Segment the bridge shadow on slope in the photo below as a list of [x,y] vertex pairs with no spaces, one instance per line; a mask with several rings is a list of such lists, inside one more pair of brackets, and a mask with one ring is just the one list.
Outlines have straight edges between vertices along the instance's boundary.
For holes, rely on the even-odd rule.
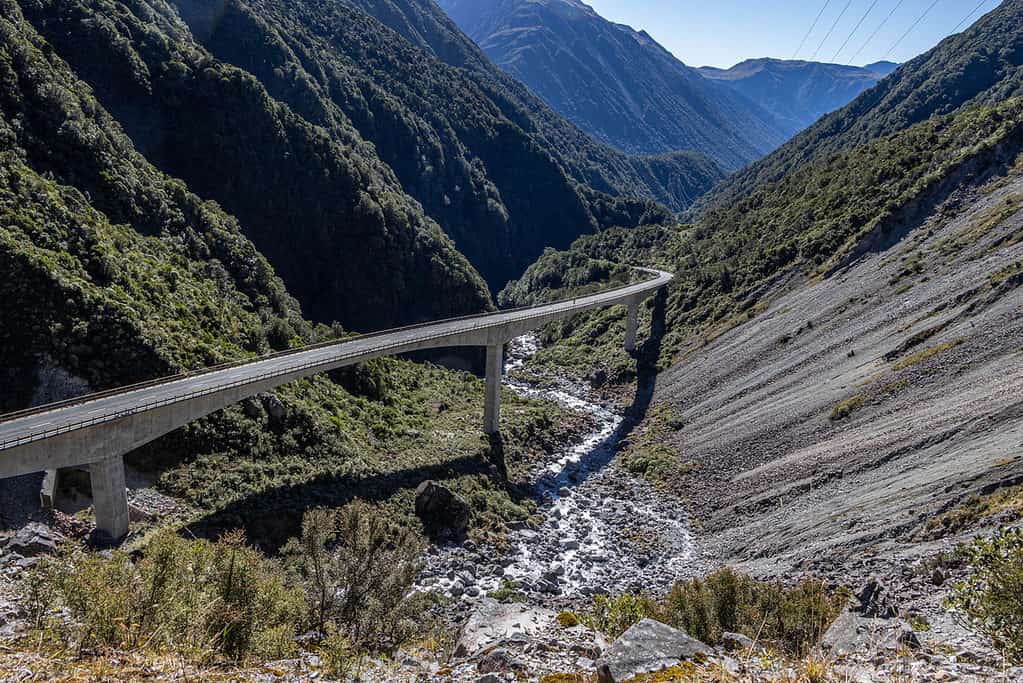
[[[422,481],[433,480],[441,483],[464,476],[485,475],[495,481],[500,481],[494,467],[483,452],[436,464],[377,474],[359,475],[325,474],[303,483],[277,487],[241,499],[188,525],[182,532],[196,537],[214,539],[231,530],[239,529],[244,531],[250,543],[266,553],[275,554],[289,539],[300,534],[303,515],[309,510],[320,507],[337,508],[357,499],[372,502],[384,501],[403,491],[414,491]],[[530,496],[528,490],[519,484],[505,487],[518,503]],[[457,541],[461,539],[446,537],[434,540],[443,541]]]
[[637,363],[637,388],[632,402],[625,412],[624,419],[612,433],[600,441],[592,445],[579,462],[567,464],[563,469],[544,478],[539,485],[538,495],[548,494],[557,498],[557,491],[563,487],[572,487],[580,484],[607,467],[617,454],[620,443],[628,439],[634,430],[645,418],[650,407],[656,386],[657,368],[666,326],[666,290],[662,289],[654,296],[650,335],[633,354]]

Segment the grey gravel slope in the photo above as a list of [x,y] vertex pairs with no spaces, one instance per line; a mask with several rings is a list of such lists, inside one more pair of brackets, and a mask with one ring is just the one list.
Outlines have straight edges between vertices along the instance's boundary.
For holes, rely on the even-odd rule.
[[[961,190],[904,228],[902,239],[888,249],[872,251],[842,272],[820,282],[791,282],[765,313],[727,333],[660,377],[655,402],[672,406],[686,424],[671,440],[681,459],[697,463],[697,471],[679,486],[702,521],[707,539],[722,559],[773,573],[797,568],[822,572],[853,565],[911,543],[931,519],[972,495],[1023,481],[1023,247],[1023,166],[1018,162],[1008,178]],[[838,420],[835,409],[852,398],[850,415]]]

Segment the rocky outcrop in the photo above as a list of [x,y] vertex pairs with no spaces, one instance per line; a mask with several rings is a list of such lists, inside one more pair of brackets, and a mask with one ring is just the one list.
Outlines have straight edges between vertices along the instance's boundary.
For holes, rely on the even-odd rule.
[[428,532],[434,536],[463,536],[468,526],[470,511],[468,503],[449,489],[433,481],[428,480],[419,485],[416,491],[415,508],[416,515],[421,519]]
[[59,545],[65,540],[60,533],[43,524],[37,523],[30,523],[17,531],[14,535],[9,538],[3,548],[4,554],[12,553],[25,558],[33,558],[45,555],[52,555],[56,553]]
[[599,683],[618,683],[629,680],[641,674],[654,673],[677,665],[681,662],[704,658],[713,654],[713,648],[689,636],[683,632],[651,619],[645,619],[628,629],[598,662],[597,669]]

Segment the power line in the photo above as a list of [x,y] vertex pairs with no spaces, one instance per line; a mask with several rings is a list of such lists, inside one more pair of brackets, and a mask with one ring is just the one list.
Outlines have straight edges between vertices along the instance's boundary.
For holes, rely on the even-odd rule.
[[813,61],[817,56],[824,44],[830,37],[848,9],[852,5],[852,0],[848,0],[845,6],[834,22],[831,28],[822,40],[810,60]]
[[847,38],[842,44],[831,61],[836,64],[838,58],[842,51],[846,48],[848,44],[867,18],[875,8],[880,0],[874,0],[866,12],[857,23]]
[[985,5],[990,1],[988,0],[981,0],[981,2],[953,29],[951,33],[956,33]]
[[804,36],[797,49],[793,55],[793,59],[798,56],[799,53],[805,45],[806,42],[818,24],[825,11],[830,4],[831,0],[826,0],[823,7],[818,14],[810,28]]
[[895,50],[923,20],[940,1],[941,0],[934,0],[923,13],[890,48],[886,54],[886,57],[891,55]]
[[899,1],[882,22],[867,39],[850,59],[849,63],[855,63],[856,59],[866,48],[887,24],[902,5],[904,4],[905,0],[899,0]]

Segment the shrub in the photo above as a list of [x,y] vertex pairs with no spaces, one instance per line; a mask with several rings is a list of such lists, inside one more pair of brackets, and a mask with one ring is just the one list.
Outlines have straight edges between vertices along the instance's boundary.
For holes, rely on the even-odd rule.
[[593,615],[586,624],[615,638],[644,617],[649,617],[678,628],[695,638],[711,645],[719,644],[724,632],[739,632],[759,641],[772,644],[794,655],[802,656],[818,643],[823,634],[841,611],[848,599],[846,593],[829,594],[821,582],[807,579],[793,588],[786,588],[781,582],[762,582],[726,568],[711,574],[705,578],[677,583],[663,601],[657,602],[644,598],[626,595],[613,599],[603,596],[596,597]]
[[357,501],[338,511],[319,509],[310,511],[304,516],[301,537],[290,541],[283,553],[306,593],[310,622],[322,632],[331,622],[356,646],[376,650],[393,650],[418,631],[417,614],[423,598],[407,597],[413,582],[421,570],[422,541],[411,530],[392,525],[367,504]]
[[253,657],[277,658],[291,654],[303,611],[302,594],[286,584],[279,566],[247,546],[241,533],[230,534],[218,542],[188,541],[166,531],[153,539],[145,556],[136,563],[122,551],[105,556],[69,546],[58,557],[40,562],[23,585],[24,596],[40,634],[79,651],[92,647],[168,650],[203,659],[219,656],[238,661]]
[[815,645],[846,603],[846,595],[828,595],[822,582],[807,579],[792,588],[787,588],[780,582],[761,582],[725,567],[702,580],[677,583],[663,604],[665,621],[710,644],[718,644],[724,632],[738,632],[758,640],[769,642],[793,654],[802,655]]
[[601,594],[595,597],[593,611],[584,619],[584,623],[591,628],[606,634],[612,638],[616,638],[644,618],[656,612],[656,606],[654,602],[647,598],[625,594],[614,598]]
[[1007,658],[1016,663],[1023,662],[1023,621],[1019,618],[1023,611],[1023,529],[1001,531],[991,539],[978,539],[967,548],[969,573],[966,579],[958,585],[949,601],[967,624],[988,636]]
[[839,421],[847,417],[860,408],[866,403],[867,397],[861,394],[848,399],[835,406],[830,416],[831,421]]

